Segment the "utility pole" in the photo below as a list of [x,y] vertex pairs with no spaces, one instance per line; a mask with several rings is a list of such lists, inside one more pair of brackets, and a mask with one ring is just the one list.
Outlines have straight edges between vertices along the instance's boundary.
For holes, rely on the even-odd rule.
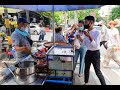
[[[27,11],[26,9],[26,17],[28,22],[30,22],[29,13],[28,9]],[[30,25],[28,23],[28,31],[30,34]]]
[[21,16],[21,15],[18,11],[18,18],[22,17]]
[[68,27],[68,24],[67,19],[68,21],[67,15],[68,17],[67,12],[66,10],[65,13],[65,29],[69,28]]
[[74,13],[74,23],[78,24],[78,19],[77,10],[75,10]]

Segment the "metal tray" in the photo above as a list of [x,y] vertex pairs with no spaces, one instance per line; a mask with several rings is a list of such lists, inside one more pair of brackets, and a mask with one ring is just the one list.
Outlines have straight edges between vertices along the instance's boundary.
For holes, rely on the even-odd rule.
[[74,54],[75,50],[73,46],[69,46],[57,45],[53,45],[47,52],[46,54],[48,55],[55,56],[61,56],[74,57],[75,53]]

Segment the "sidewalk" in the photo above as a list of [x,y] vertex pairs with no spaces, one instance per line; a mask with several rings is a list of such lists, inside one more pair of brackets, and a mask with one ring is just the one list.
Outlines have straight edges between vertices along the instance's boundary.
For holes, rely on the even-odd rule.
[[[111,59],[109,66],[111,68],[103,68],[103,62],[102,64],[103,60],[102,58],[101,60],[101,70],[104,77],[107,85],[120,85],[120,69],[118,65],[113,61]],[[89,81],[90,85],[101,85],[99,80],[95,73],[94,69],[92,65],[91,63],[90,74],[89,80],[90,82]],[[79,64],[77,64],[75,72],[75,85],[83,85],[84,83],[84,77],[78,77],[78,74],[77,76],[79,69]],[[102,52],[105,52],[105,49],[102,47],[101,46],[102,51],[101,52],[103,56],[104,53]]]

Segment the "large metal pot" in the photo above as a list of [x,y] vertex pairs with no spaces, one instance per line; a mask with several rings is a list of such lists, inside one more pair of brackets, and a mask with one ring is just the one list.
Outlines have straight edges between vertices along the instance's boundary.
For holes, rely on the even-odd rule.
[[24,62],[20,62],[15,65],[16,69],[15,72],[16,82],[21,85],[27,85],[33,82],[37,79],[36,74],[37,66],[37,62],[33,61],[22,61]]
[[30,75],[36,73],[37,63],[38,62],[32,61],[23,61],[25,62],[20,62],[15,65],[16,69],[15,71],[15,75],[21,76],[25,76]]
[[28,85],[34,82],[35,80],[36,82],[37,77],[35,73],[27,76],[20,76],[16,75],[16,82],[21,85]]

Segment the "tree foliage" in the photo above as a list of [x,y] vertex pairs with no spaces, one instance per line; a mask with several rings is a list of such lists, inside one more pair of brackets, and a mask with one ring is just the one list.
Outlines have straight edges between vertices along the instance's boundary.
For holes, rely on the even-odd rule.
[[70,19],[74,19],[74,11],[69,11],[67,12],[68,14],[68,18],[67,16],[68,20]]
[[[96,19],[100,18],[99,17],[99,15],[98,10],[100,9],[88,9],[84,10],[77,10],[78,16],[78,20],[82,20],[83,19],[87,16],[90,15],[90,12],[96,12]],[[54,16],[56,24],[57,23],[63,23],[65,20],[65,18],[63,18],[65,14],[65,12],[63,11],[55,11]],[[68,20],[73,19],[74,19],[74,11],[67,11],[67,18]],[[52,19],[52,12],[40,12],[41,15],[46,16]]]
[[113,19],[120,18],[120,5],[118,5],[118,7],[113,8],[111,14],[110,15],[110,19],[115,20]]
[[[90,15],[91,12],[95,12],[96,14],[96,20],[98,20],[100,16],[98,12],[100,10],[98,9],[88,9],[84,10],[77,10],[78,18],[78,20],[83,20],[86,16]],[[68,19],[74,19],[74,11],[68,11]]]
[[83,19],[87,16],[90,15],[91,12],[95,12],[96,14],[96,19],[97,21],[100,16],[98,12],[100,10],[98,9],[88,9],[86,10],[80,10],[76,11],[78,12],[78,20],[82,20]]
[[[65,20],[62,18],[61,19],[61,15],[63,15],[63,12],[56,12],[55,10],[54,14],[54,18],[56,23],[61,23]],[[49,17],[52,21],[52,16],[53,18],[52,13],[53,12],[41,12],[39,13],[43,16]]]

